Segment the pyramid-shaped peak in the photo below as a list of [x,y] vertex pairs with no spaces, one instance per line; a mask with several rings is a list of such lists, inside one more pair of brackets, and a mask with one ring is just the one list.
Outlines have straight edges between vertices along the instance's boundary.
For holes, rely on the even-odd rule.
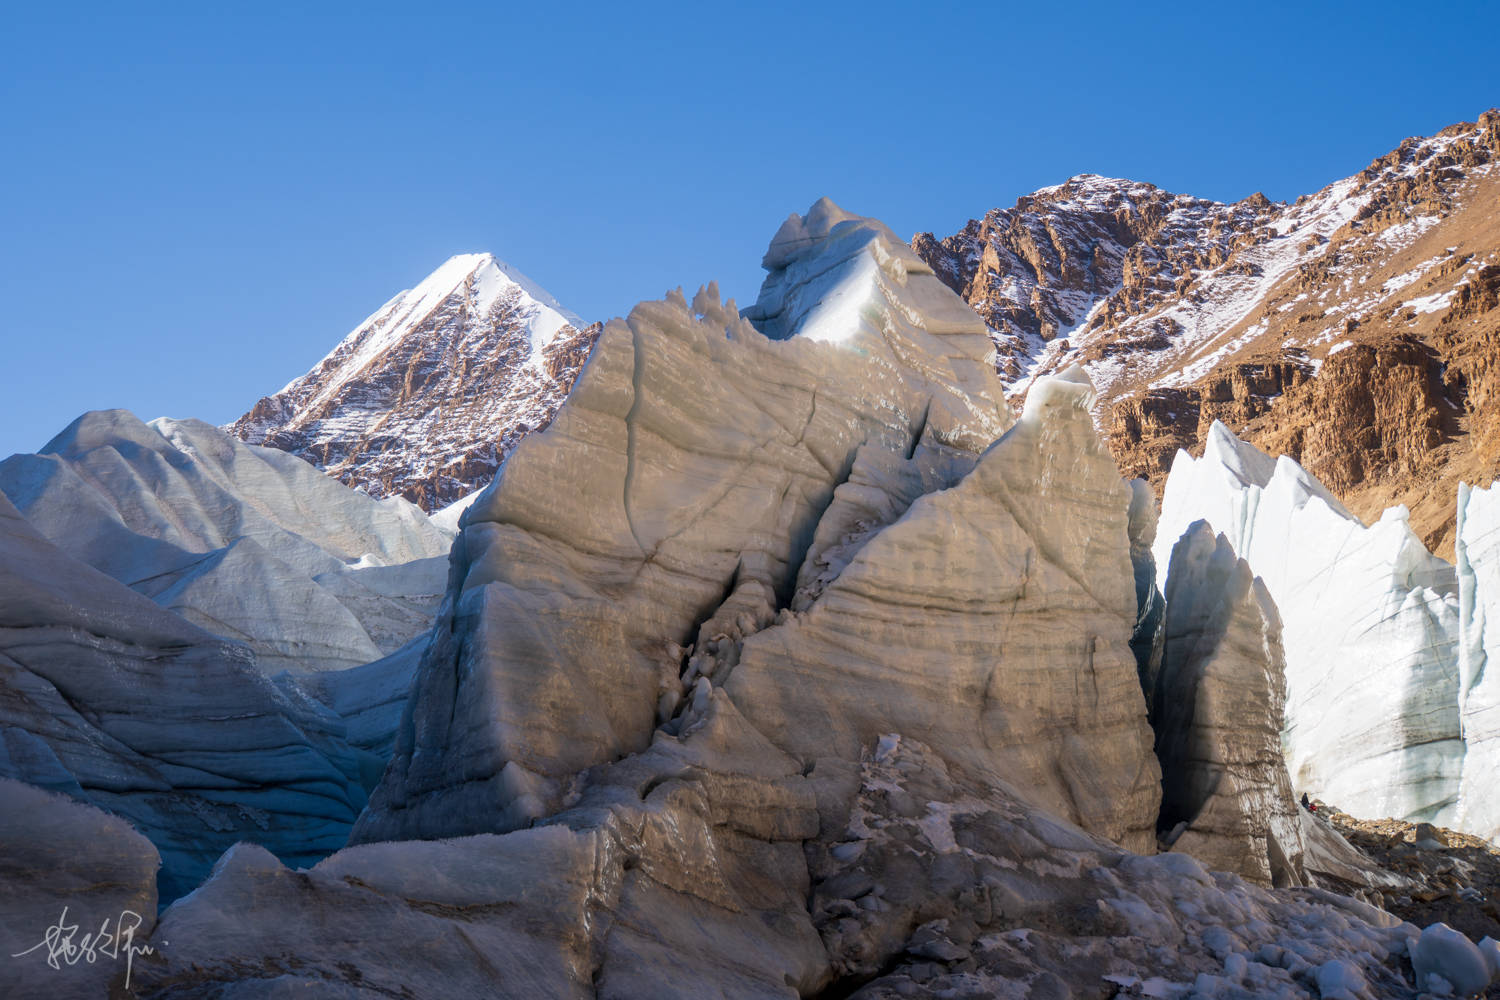
[[391,301],[404,304],[407,312],[431,310],[468,283],[473,288],[476,295],[487,303],[512,286],[519,286],[523,293],[538,304],[560,315],[564,321],[580,329],[584,324],[580,317],[566,308],[549,292],[518,269],[488,252],[475,252],[453,255],[414,287]]

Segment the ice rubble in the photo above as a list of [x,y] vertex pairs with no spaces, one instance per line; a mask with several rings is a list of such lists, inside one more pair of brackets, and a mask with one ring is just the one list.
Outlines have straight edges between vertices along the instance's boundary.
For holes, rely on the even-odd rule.
[[1285,748],[1292,783],[1357,815],[1402,817],[1453,824],[1464,751],[1459,724],[1456,644],[1459,630],[1458,580],[1451,565],[1427,552],[1407,524],[1405,508],[1393,508],[1377,523],[1366,527],[1289,457],[1271,459],[1215,422],[1201,460],[1179,451],[1166,484],[1154,553],[1159,567],[1168,564],[1172,546],[1194,520],[1206,519],[1263,580],[1282,618],[1287,690]]

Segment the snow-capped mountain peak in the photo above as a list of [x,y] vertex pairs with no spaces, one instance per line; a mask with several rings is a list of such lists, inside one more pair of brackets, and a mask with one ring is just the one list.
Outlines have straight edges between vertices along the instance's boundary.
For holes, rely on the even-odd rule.
[[400,494],[428,509],[436,509],[484,484],[522,435],[546,423],[570,387],[597,334],[531,279],[487,252],[454,255],[415,286],[394,296],[340,341],[315,367],[257,405],[227,429],[246,441],[290,450],[340,479],[377,497]]

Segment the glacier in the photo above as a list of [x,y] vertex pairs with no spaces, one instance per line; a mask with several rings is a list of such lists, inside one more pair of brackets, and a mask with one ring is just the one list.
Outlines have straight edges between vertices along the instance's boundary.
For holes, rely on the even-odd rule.
[[[1096,389],[1078,368],[1036,380],[1018,420],[1005,404],[986,327],[886,226],[822,200],[782,225],[767,252],[761,297],[742,313],[711,286],[640,305],[606,327],[555,420],[514,447],[489,485],[429,519],[406,504],[378,504],[335,483],[301,512],[279,506],[290,470],[205,428],[90,414],[50,455],[23,457],[15,484],[57,545],[0,504],[0,752],[0,908],[30,920],[64,890],[83,915],[151,898],[153,864],[171,874],[131,988],[141,996],[444,995],[636,998],[871,996],[1415,996],[1409,958],[1434,978],[1460,969],[1478,984],[1474,954],[1364,902],[1410,887],[1293,803],[1281,714],[1292,687],[1289,635],[1249,550],[1281,533],[1318,532],[1337,557],[1335,525],[1384,594],[1421,575],[1458,630],[1464,585],[1398,545],[1399,516],[1366,530],[1294,469],[1222,439],[1159,520],[1145,483],[1123,481],[1089,413]],[[350,594],[402,600],[441,563],[434,617],[404,637],[391,630],[368,663],[266,677],[251,643],[229,641],[186,620],[207,591],[181,586],[173,611],[132,571],[175,566],[191,540],[201,563],[223,567],[263,549],[362,623],[379,613]],[[51,985],[45,963],[0,962],[0,993],[41,993]],[[123,828],[100,805],[151,833],[104,852],[87,838]],[[56,867],[20,868],[51,846],[73,852]],[[267,618],[266,649],[296,621]],[[1181,524],[1194,505],[1226,525]],[[60,489],[69,474],[94,493]],[[1476,539],[1475,578],[1489,565]]]
[[1206,520],[1263,581],[1281,616],[1286,660],[1286,755],[1293,785],[1357,815],[1399,817],[1450,824],[1455,820],[1464,751],[1458,712],[1459,579],[1452,566],[1428,552],[1407,524],[1405,508],[1393,508],[1369,527],[1350,514],[1324,486],[1286,455],[1274,460],[1215,422],[1201,460],[1179,450],[1166,484],[1154,553],[1159,567],[1169,565],[1171,549],[1193,521]]
[[1500,778],[1500,660],[1493,666],[1489,662],[1500,650],[1500,554],[1500,484],[1482,488],[1459,485],[1456,548],[1461,604],[1459,655],[1461,725],[1467,751],[1463,766],[1458,806],[1458,824],[1464,829],[1500,844],[1500,798],[1496,786]]
[[85,413],[34,455],[15,455],[0,463],[0,487],[32,525],[58,547],[212,633],[248,643],[263,671],[305,673],[359,666],[393,652],[428,627],[445,583],[452,534],[433,524],[417,507],[397,497],[378,501],[344,487],[300,459],[280,451],[247,445],[202,421],[159,419],[148,424],[124,410]]
[[[253,840],[294,863],[310,863],[342,845],[383,762],[347,743],[343,721],[292,682],[264,677],[248,647],[212,635],[51,544],[0,493],[0,777],[28,782],[114,813],[150,838],[161,858],[160,889],[163,901],[190,891],[208,874],[217,856],[240,840]],[[26,796],[11,784],[0,784],[0,817],[25,808]]]

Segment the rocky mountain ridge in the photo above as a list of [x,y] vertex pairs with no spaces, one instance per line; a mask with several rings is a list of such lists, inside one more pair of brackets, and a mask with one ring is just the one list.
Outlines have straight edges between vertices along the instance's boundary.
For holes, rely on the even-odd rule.
[[1405,502],[1426,544],[1452,556],[1452,498],[1459,479],[1488,483],[1500,470],[1500,443],[1486,403],[1493,394],[1493,344],[1500,330],[1500,174],[1500,110],[1421,139],[1409,139],[1362,171],[1285,205],[1256,195],[1231,205],[1166,193],[1148,184],[1083,175],[985,214],[945,240],[918,233],[911,245],[990,325],[1008,394],[1022,396],[1038,375],[1081,363],[1099,390],[1098,418],[1124,471],[1160,485],[1178,448],[1200,451],[1216,418],[1271,453],[1292,455],[1368,521],[1392,503]]
[[[1012,208],[992,210],[945,239],[919,232],[910,245],[986,321],[995,344],[997,369],[1012,401],[1021,399],[1038,376],[1081,363],[1097,389],[1096,416],[1123,471],[1161,486],[1177,448],[1199,453],[1215,419],[1269,452],[1291,455],[1367,521],[1394,503],[1405,503],[1426,545],[1452,558],[1453,494],[1460,479],[1486,483],[1500,473],[1500,424],[1489,414],[1500,313],[1500,183],[1492,168],[1500,147],[1500,111],[1426,137],[1409,139],[1362,171],[1286,205],[1255,194],[1231,205],[1164,191],[1150,184],[1086,174],[1023,197]],[[310,372],[261,402],[227,429],[247,441],[290,450],[372,496],[402,495],[432,512],[482,488],[523,436],[548,425],[599,335],[509,266],[481,254],[456,257],[373,315]]]

